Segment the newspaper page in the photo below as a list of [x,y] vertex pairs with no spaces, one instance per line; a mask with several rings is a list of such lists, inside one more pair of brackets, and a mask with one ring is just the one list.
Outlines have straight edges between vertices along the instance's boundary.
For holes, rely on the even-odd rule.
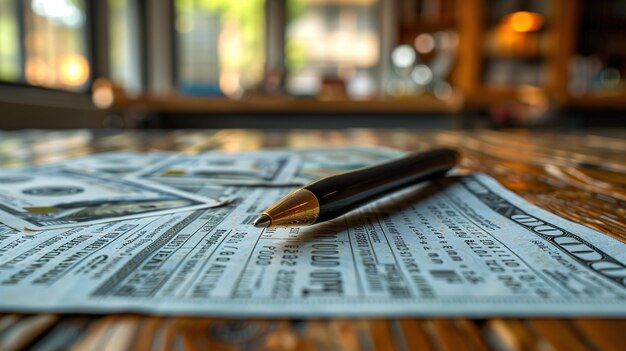
[[597,315],[622,317],[626,315],[626,245],[606,235],[563,219],[529,204],[485,175],[444,178],[434,183],[412,187],[329,222],[305,228],[273,229],[254,228],[251,223],[262,210],[290,190],[286,188],[236,188],[228,190],[235,199],[228,206],[89,226],[30,233],[5,234],[0,242],[0,311],[102,312],[131,311],[148,313],[248,317],[412,316],[445,315],[480,317],[485,316],[552,316]]

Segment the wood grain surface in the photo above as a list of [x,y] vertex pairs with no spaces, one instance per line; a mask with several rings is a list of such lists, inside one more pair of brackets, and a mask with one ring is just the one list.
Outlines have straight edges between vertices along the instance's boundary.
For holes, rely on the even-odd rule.
[[[243,130],[191,131],[93,132],[84,130],[57,132],[32,131],[0,132],[0,166],[11,167],[52,162],[96,152],[120,150],[171,150],[189,152],[208,150],[238,151],[280,147],[294,148],[374,144],[414,151],[440,146],[457,147],[462,153],[461,171],[486,173],[530,202],[559,215],[626,242],[626,136],[616,133],[612,136],[536,133],[525,131],[497,132],[492,131],[470,132],[447,131],[424,133],[402,130],[377,130],[360,129],[336,131],[247,131]],[[549,318],[515,319],[497,318],[476,320],[463,318],[381,319],[248,320],[114,314],[110,315],[0,314],[0,350],[171,350],[468,350],[626,350],[626,319],[563,319]]]

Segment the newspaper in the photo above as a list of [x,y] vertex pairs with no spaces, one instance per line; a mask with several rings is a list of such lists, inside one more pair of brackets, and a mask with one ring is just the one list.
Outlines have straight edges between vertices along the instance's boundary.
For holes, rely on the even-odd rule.
[[177,191],[154,184],[140,183],[104,174],[83,172],[79,170],[52,166],[25,168],[17,170],[0,170],[0,222],[16,229],[40,230],[78,226],[89,224],[189,210],[221,205],[220,201]]
[[[258,213],[291,189],[285,188],[228,188],[234,200],[227,206],[89,226],[40,232],[35,235],[25,232],[0,235],[0,311],[98,312],[131,311],[148,313],[248,317],[399,316],[458,315],[471,316],[626,316],[626,248],[624,244],[591,229],[565,220],[529,204],[484,175],[449,178],[404,190],[329,222],[305,228],[261,229],[250,225]],[[206,190],[216,194],[216,188]]]

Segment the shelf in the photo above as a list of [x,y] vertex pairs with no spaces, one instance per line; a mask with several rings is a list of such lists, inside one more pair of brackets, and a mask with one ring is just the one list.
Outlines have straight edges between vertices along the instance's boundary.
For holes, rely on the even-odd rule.
[[[546,89],[539,87],[528,87],[524,88],[520,87],[490,87],[486,86],[466,96],[466,106],[472,108],[483,108],[512,103],[517,103],[521,101],[524,94],[528,94],[532,88],[532,94],[542,94],[547,97],[548,92]],[[527,92],[524,91],[525,88]]]
[[495,50],[489,49],[486,48],[483,52],[484,57],[487,59],[504,59],[527,60],[544,60],[547,56],[547,54],[538,50],[536,51],[523,53],[503,52],[499,52]]
[[160,112],[229,114],[244,113],[275,113],[279,114],[302,113],[409,113],[455,113],[460,111],[463,106],[463,100],[459,95],[447,101],[442,101],[429,96],[421,96],[413,98],[380,99],[360,101],[348,100],[324,101],[312,99],[298,99],[286,97],[278,97],[264,98],[258,97],[235,100],[224,98],[192,97],[177,95],[161,95],[157,96],[145,96],[133,99],[116,98],[113,108],[137,107]]
[[456,25],[454,21],[450,20],[451,21],[427,22],[418,22],[407,24],[407,23],[399,25],[398,34],[399,32],[398,38],[400,43],[408,43],[412,44],[414,40],[419,34],[426,33],[433,33],[447,30],[454,29]]
[[571,108],[592,109],[622,109],[626,108],[626,91],[619,91],[619,92],[600,94],[593,94],[577,97],[569,97],[566,101],[566,106]]

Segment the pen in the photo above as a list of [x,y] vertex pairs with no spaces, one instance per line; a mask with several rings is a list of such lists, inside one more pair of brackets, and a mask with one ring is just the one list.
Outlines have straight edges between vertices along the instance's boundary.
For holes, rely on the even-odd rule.
[[336,175],[323,178],[294,191],[283,198],[262,213],[254,222],[254,226],[263,228],[272,227],[290,227],[310,225],[333,219],[389,193],[419,182],[443,175],[454,166],[459,158],[458,151],[442,148],[419,153],[414,153],[404,157],[379,164]]

